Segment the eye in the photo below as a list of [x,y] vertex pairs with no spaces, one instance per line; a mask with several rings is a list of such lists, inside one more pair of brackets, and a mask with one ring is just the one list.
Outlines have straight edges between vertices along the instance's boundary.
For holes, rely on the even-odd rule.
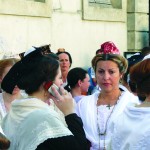
[[104,70],[98,70],[99,75],[100,74],[104,74]]
[[111,70],[109,72],[110,74],[114,74],[115,72]]

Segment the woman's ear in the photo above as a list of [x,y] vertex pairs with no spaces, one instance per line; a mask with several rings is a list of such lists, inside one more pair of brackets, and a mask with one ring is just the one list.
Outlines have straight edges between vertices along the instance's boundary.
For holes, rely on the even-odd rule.
[[80,88],[81,87],[82,81],[80,80],[79,79],[77,84]]
[[122,79],[124,74],[125,73],[120,73],[120,79]]
[[120,75],[120,83],[122,81],[124,74],[122,72]]

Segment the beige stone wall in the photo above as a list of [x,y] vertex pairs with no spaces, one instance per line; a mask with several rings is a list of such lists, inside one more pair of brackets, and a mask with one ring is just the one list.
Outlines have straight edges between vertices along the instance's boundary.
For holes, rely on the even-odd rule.
[[144,47],[149,45],[149,32],[148,34],[149,28],[149,21],[148,23],[149,18],[148,14],[149,8],[148,10],[149,4],[149,0],[128,0],[128,5],[127,9],[128,13],[127,21],[128,33],[127,39],[128,43],[128,51],[136,51],[140,50]]
[[[2,5],[0,5],[0,46],[1,58],[4,53],[10,54],[19,53],[25,51],[32,46],[39,46],[45,44],[51,44],[52,51],[56,52],[58,48],[63,47],[72,54],[73,60],[73,66],[71,67],[80,66],[86,68],[89,66],[92,58],[95,54],[95,52],[100,46],[103,42],[108,41],[114,41],[114,42],[122,52],[127,50],[127,33],[126,10],[126,0],[118,0],[118,4],[114,3],[114,0],[112,0],[112,8],[104,8],[103,6],[96,4],[95,6],[94,4],[90,5],[87,0],[53,0],[51,5],[51,0],[47,0],[49,4],[45,8],[49,7],[49,10],[46,15],[40,15],[40,11],[36,10],[38,15],[30,13],[23,14],[13,13],[2,12]],[[35,4],[33,1],[27,1],[23,3],[29,4],[28,2]],[[15,9],[21,9],[21,6],[19,6]],[[4,0],[0,0],[1,3]]]

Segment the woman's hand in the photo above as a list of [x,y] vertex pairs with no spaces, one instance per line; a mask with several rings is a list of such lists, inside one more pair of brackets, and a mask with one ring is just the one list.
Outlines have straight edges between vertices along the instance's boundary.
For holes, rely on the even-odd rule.
[[60,93],[54,88],[56,87],[52,87],[52,91],[55,93],[55,97],[52,98],[57,107],[62,111],[65,116],[69,115],[70,114],[74,113],[74,101],[71,94],[66,91],[63,87],[60,87]]

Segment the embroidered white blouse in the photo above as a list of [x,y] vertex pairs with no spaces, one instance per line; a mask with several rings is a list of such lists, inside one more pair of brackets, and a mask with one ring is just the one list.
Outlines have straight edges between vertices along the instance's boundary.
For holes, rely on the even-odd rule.
[[[92,95],[83,97],[77,104],[76,108],[76,112],[81,118],[83,122],[83,124],[87,139],[91,142],[91,146],[90,150],[99,150],[99,145],[100,145],[100,149],[103,149],[104,147],[104,139],[101,135],[101,138],[98,132],[98,124],[103,131],[103,128],[106,123],[106,119],[108,116],[111,110],[109,111],[105,111],[109,109],[104,106],[99,106],[105,108],[101,109],[101,117],[103,114],[103,116],[99,122],[97,120],[97,102],[99,94],[99,92],[97,92],[93,94]],[[122,113],[126,106],[130,103],[139,103],[138,97],[134,96],[134,95],[127,91],[123,91],[120,97],[120,99],[115,107],[112,114],[109,119],[107,125],[107,130],[105,138],[105,146],[107,150],[108,143],[109,143],[111,139],[112,133],[110,129],[111,124],[115,118],[116,118]],[[99,115],[98,117],[100,118]],[[99,114],[100,116],[100,113]],[[99,143],[100,141],[100,144]]]

